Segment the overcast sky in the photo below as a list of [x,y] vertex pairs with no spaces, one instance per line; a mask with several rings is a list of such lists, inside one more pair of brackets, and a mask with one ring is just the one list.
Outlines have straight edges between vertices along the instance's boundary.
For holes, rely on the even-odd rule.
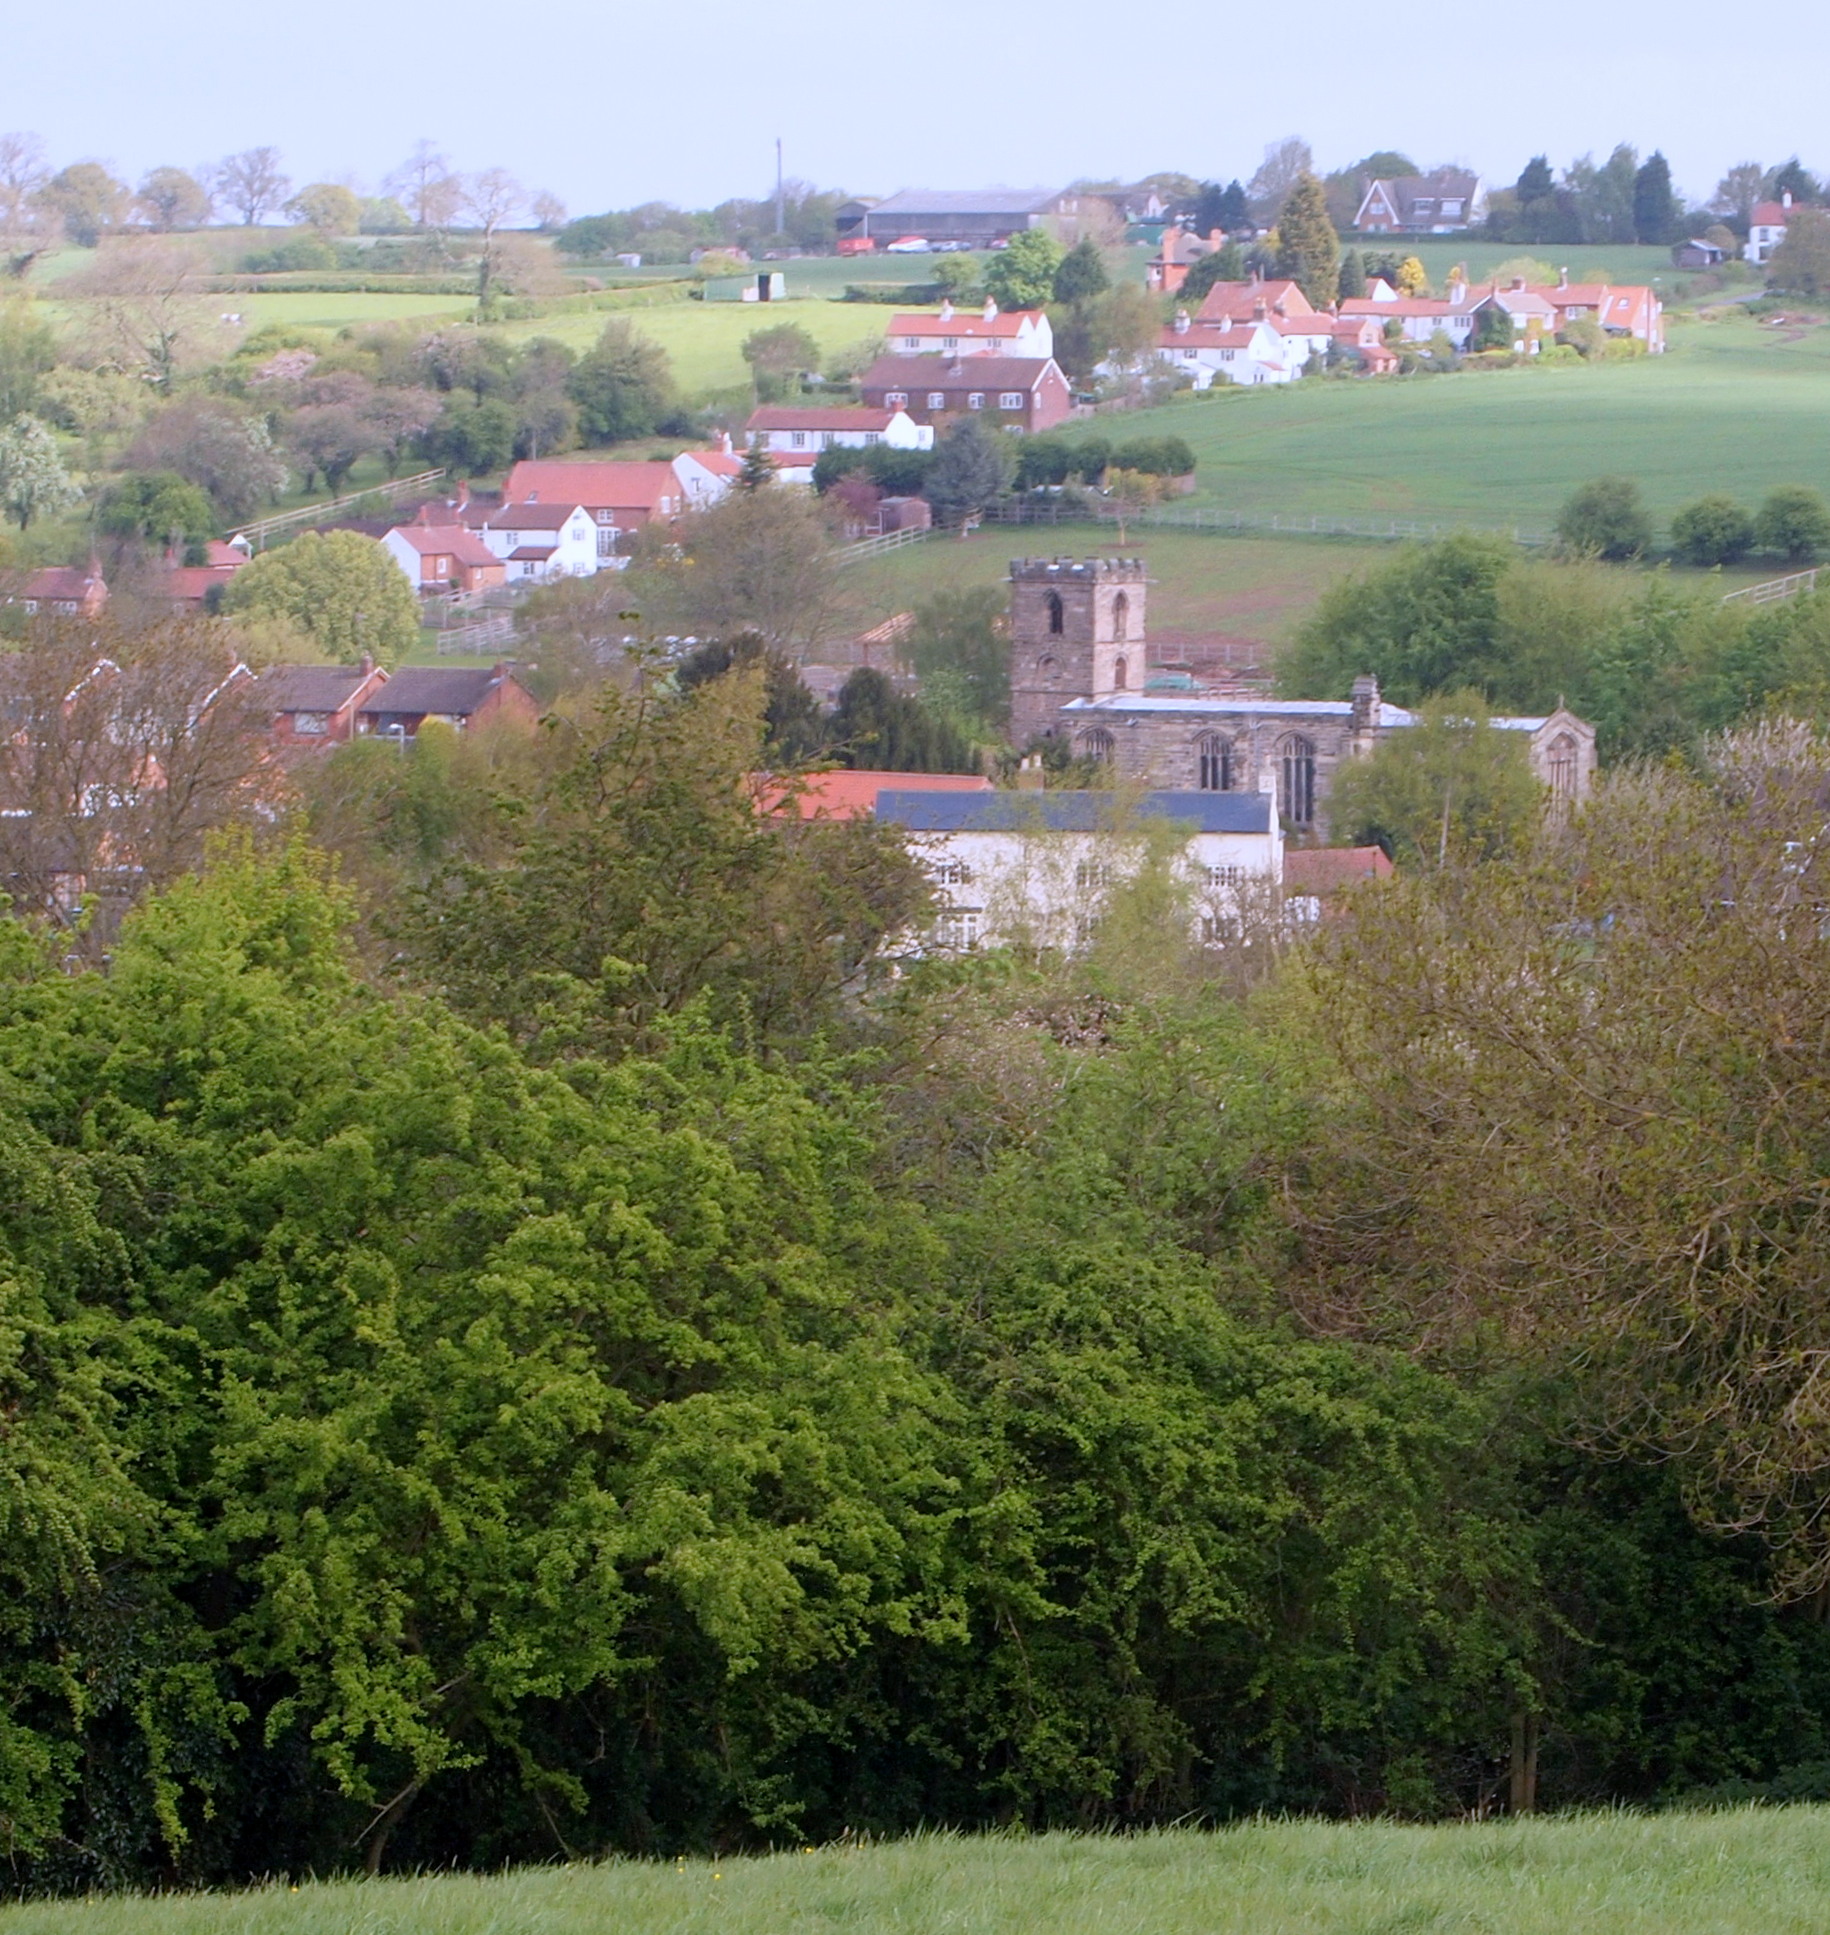
[[912,6],[842,0],[567,0],[551,5],[320,0],[298,9],[194,0],[168,10],[94,0],[72,13],[42,0],[8,0],[0,33],[0,128],[38,131],[57,162],[94,156],[133,178],[161,162],[191,166],[252,144],[277,144],[295,181],[342,178],[370,188],[424,135],[466,170],[504,164],[531,189],[551,188],[578,214],[660,198],[694,206],[766,189],[779,133],[791,175],[852,192],[885,194],[905,186],[1044,185],[1175,168],[1208,178],[1249,177],[1267,142],[1295,132],[1309,138],[1324,169],[1394,145],[1423,164],[1460,160],[1505,183],[1540,149],[1557,165],[1624,140],[1669,155],[1680,190],[1706,197],[1725,166],[1743,158],[1830,166],[1822,103],[1830,62],[1830,13],[1789,12],[1780,23],[1697,1],[1556,11],[1517,31],[1493,9],[1378,10],[1359,0],[1301,0],[1292,7],[1122,7],[1109,0],[930,0]]

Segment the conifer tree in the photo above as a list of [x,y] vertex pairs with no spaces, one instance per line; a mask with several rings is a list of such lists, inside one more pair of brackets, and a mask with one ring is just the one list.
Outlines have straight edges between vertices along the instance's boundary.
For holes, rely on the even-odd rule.
[[1342,255],[1337,287],[1340,299],[1344,301],[1364,298],[1366,292],[1366,280],[1362,257],[1359,251],[1349,248]]
[[1295,280],[1309,301],[1319,309],[1328,307],[1337,299],[1341,252],[1339,238],[1328,215],[1323,186],[1312,173],[1306,171],[1298,177],[1279,219],[1278,273]]

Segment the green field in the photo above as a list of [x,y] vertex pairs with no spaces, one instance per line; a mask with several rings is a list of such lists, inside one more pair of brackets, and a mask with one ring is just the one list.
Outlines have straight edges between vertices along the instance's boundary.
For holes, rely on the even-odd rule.
[[1799,482],[1830,489],[1830,329],[1774,327],[1738,315],[1673,323],[1671,353],[1635,362],[1371,381],[1309,381],[1284,388],[1237,392],[1101,421],[1101,435],[1180,434],[1197,453],[1199,490],[1189,502],[1257,513],[1458,517],[1495,523],[1547,524],[1570,491],[1591,477],[1613,473],[1636,478],[1658,516],[1708,491],[1728,491],[1751,501],[1776,484]]
[[491,1876],[274,1887],[245,1895],[33,1904],[0,1911],[0,1935],[493,1935],[940,1935],[1385,1935],[1819,1935],[1830,1922],[1830,1814],[1815,1808],[1696,1815],[1616,1816],[1442,1827],[1260,1823],[1211,1834],[1183,1831],[1116,1840],[1063,1835],[961,1839],[938,1835],[867,1850],[824,1849],[718,1862],[579,1864]]
[[[1390,558],[1392,546],[1298,539],[1279,540],[1154,530],[1128,532],[1124,553],[1146,558],[1152,570],[1147,622],[1151,637],[1177,633],[1229,638],[1265,647],[1274,643],[1329,584],[1348,573]],[[941,536],[850,568],[847,581],[862,601],[864,626],[873,625],[950,587],[1005,583],[1011,558],[1023,555],[1091,555],[1118,550],[1116,528],[1090,525],[1053,528],[989,526],[965,541]]]

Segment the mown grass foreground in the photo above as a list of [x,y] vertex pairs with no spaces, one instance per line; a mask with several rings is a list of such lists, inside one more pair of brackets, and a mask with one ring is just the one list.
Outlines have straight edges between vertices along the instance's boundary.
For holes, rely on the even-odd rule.
[[833,1930],[906,1935],[955,1930],[984,1935],[1404,1935],[1433,1930],[1542,1935],[1777,1935],[1830,1927],[1830,1809],[1800,1808],[1434,1827],[1261,1823],[1214,1833],[1179,1831],[1125,1839],[1054,1835],[1030,1838],[928,1836],[871,1849],[825,1849],[760,1858],[566,1866],[487,1877],[441,1877],[276,1887],[235,1895],[31,1904],[0,1911],[0,1935],[440,1935],[699,1935],[773,1935]]

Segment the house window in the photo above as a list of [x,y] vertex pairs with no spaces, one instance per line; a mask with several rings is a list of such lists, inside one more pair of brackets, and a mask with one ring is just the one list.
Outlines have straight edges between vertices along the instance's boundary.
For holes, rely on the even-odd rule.
[[904,339],[904,346],[911,350],[918,350],[920,346],[920,339],[915,336],[909,336]]
[[614,528],[599,528],[596,539],[598,558],[606,558],[613,556],[618,533]]
[[898,409],[907,405],[909,398],[907,393],[899,392],[886,392],[885,399],[885,406],[892,409]]
[[1206,882],[1210,889],[1221,890],[1235,889],[1244,884],[1247,870],[1237,865],[1212,865],[1205,868]]
[[968,394],[968,408],[974,410],[981,410],[984,406],[984,393],[973,392]]
[[943,349],[949,350],[958,348],[959,339],[953,336],[943,337]]
[[1198,740],[1198,784],[1201,791],[1231,791],[1234,785],[1232,744],[1220,736],[1209,734]]
[[601,508],[595,512],[596,523],[601,526],[614,526],[616,519],[616,513],[613,509]]
[[820,446],[822,450],[831,448],[835,440],[833,433],[823,431],[820,435]]
[[1313,742],[1303,736],[1294,736],[1285,742],[1282,751],[1282,812],[1293,825],[1306,826],[1313,824],[1315,813],[1315,750]]
[[999,401],[999,408],[1008,411],[1020,411],[1024,405],[1023,393],[1018,392],[1005,392],[1000,394]]
[[941,948],[962,951],[975,947],[980,939],[982,909],[951,909],[934,924],[933,937],[935,945]]
[[1115,742],[1111,733],[1103,728],[1093,728],[1081,734],[1077,742],[1080,755],[1087,759],[1102,763],[1111,763],[1115,757]]
[[867,447],[878,445],[882,442],[881,433],[867,432],[864,438],[864,442]]
[[293,730],[297,736],[323,736],[329,732],[329,715],[322,713],[301,712],[293,715]]
[[1075,876],[1076,889],[1083,893],[1101,892],[1110,886],[1112,877],[1111,863],[1100,859],[1085,859],[1076,863]]
[[964,860],[956,858],[943,858],[935,863],[930,874],[935,885],[951,887],[966,884],[972,877],[970,868]]
[[946,397],[944,392],[928,392],[927,406],[931,410],[943,410],[946,406]]
[[[1048,616],[1048,630],[1051,635],[1061,635],[1064,630],[1064,608],[1062,598],[1058,592],[1050,590],[1046,598],[1046,605]],[[1044,662],[1052,666],[1054,661],[1048,659]]]
[[791,434],[791,447],[795,449],[803,449],[806,445],[806,434],[800,431],[796,431]]

